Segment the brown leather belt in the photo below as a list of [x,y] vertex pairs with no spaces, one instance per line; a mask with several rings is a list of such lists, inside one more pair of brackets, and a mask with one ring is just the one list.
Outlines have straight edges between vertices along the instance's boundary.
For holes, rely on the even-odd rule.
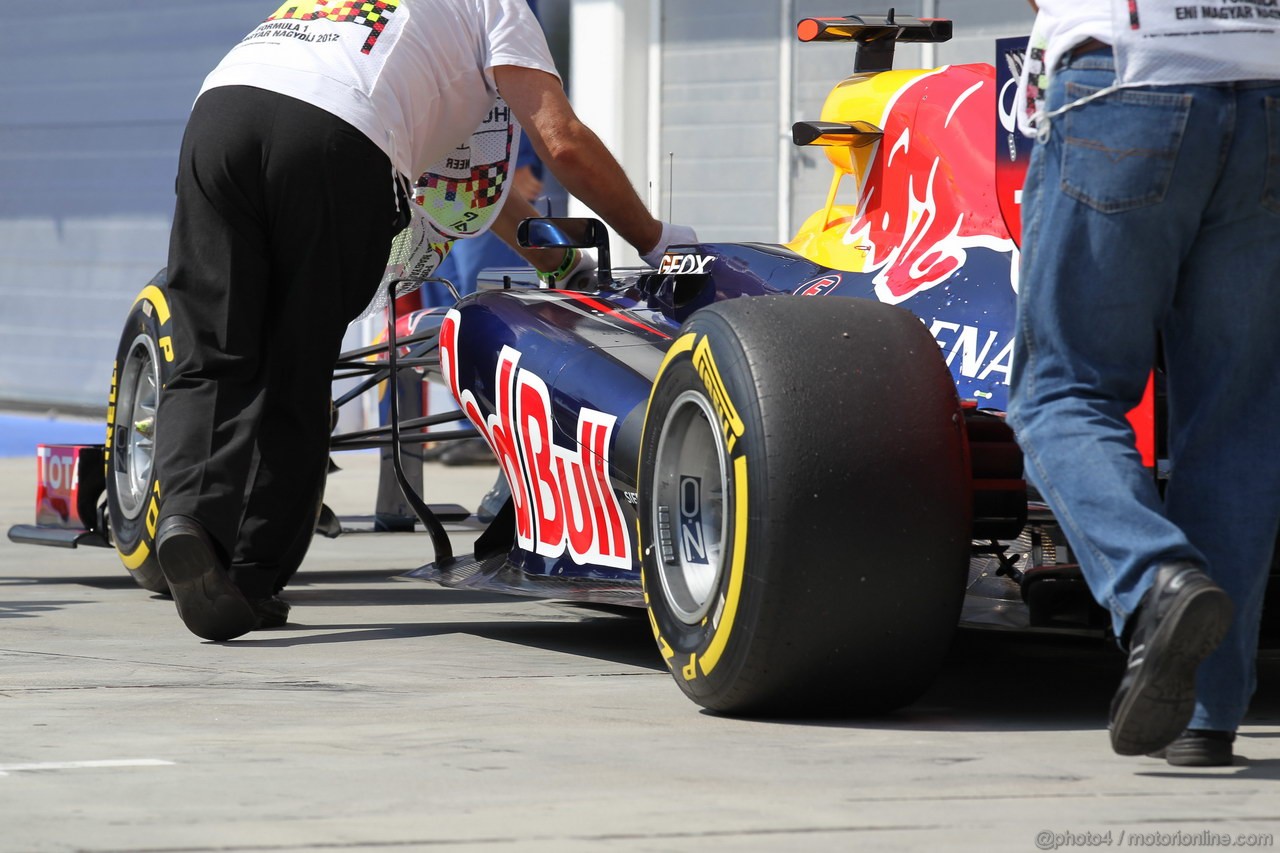
[[1068,53],[1072,59],[1086,53],[1104,49],[1110,49],[1110,45],[1095,38],[1089,38],[1084,41],[1074,46]]

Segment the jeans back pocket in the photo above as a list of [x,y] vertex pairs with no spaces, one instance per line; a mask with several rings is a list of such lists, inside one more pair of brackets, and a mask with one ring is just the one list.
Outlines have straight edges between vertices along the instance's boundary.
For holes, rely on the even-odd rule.
[[[1062,191],[1102,213],[1114,213],[1160,203],[1168,190],[1190,112],[1192,95],[1181,93],[1121,89],[1066,111],[1062,117],[1063,139],[1061,179]],[[1096,88],[1069,81],[1064,88],[1067,104],[1100,91]]]

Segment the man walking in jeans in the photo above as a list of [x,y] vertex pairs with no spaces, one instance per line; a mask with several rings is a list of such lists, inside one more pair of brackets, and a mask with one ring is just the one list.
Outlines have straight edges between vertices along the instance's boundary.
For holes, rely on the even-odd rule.
[[[1094,596],[1109,612],[1130,662],[1111,707],[1111,745],[1120,755],[1158,754],[1177,766],[1232,764],[1232,743],[1255,686],[1255,661],[1262,599],[1280,520],[1280,381],[1280,17],[1267,2],[1198,3],[1194,20],[1173,0],[1041,0],[1024,77],[1027,122],[1037,138],[1023,195],[1023,252],[1009,419],[1026,453],[1027,473],[1062,522]],[[1138,404],[1161,349],[1167,380],[1170,472],[1163,495],[1138,456],[1125,414]]]

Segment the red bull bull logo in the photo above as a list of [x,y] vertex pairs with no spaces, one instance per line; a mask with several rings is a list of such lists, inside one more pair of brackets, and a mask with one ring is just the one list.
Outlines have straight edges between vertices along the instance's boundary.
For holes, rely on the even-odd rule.
[[1014,249],[991,185],[991,152],[994,147],[994,70],[987,65],[948,67],[914,78],[891,99],[881,120],[883,135],[880,153],[870,171],[845,240],[864,254],[863,270],[875,273],[876,294],[885,302],[896,303],[944,282],[965,264],[967,250],[978,246],[1002,252]]
[[[822,121],[859,129],[847,145],[820,142],[836,170],[826,209],[811,215],[789,246],[805,257],[831,269],[870,275],[876,296],[887,303],[899,303],[948,280],[964,267],[971,251],[980,248],[1006,254],[1015,250],[992,187],[995,98],[995,71],[990,65],[961,65],[930,71],[890,71],[846,79],[833,90],[822,110]],[[835,203],[844,178],[850,178],[856,193],[856,205]]]

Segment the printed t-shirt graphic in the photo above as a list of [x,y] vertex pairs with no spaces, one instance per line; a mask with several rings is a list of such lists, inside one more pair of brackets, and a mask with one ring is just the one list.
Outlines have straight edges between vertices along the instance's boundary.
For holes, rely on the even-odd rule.
[[[274,21],[308,22],[322,20],[337,23],[352,23],[362,25],[371,30],[360,49],[360,53],[369,54],[386,26],[389,16],[396,11],[400,0],[376,0],[372,2],[361,2],[357,0],[343,0],[335,4],[322,0],[303,0],[299,2],[287,2],[264,22],[264,26]],[[302,37],[312,39],[313,35],[304,31]]]
[[[386,153],[396,171],[411,182],[455,150],[492,111],[496,90],[493,68],[513,65],[558,75],[539,24],[525,0],[290,0],[282,4],[276,0],[275,12],[238,43],[206,78],[201,93],[217,86],[247,86],[277,92],[311,104],[350,123]],[[500,175],[490,175],[489,190]]]
[[431,277],[450,251],[454,239],[477,236],[490,228],[507,197],[513,152],[518,150],[521,128],[508,106],[499,95],[486,117],[467,140],[421,175],[415,183],[411,223],[394,238],[379,294],[365,314],[385,304],[385,289],[392,280],[408,280],[397,286],[397,296],[416,289],[416,282]]
[[418,197],[426,214],[441,232],[451,237],[473,236],[489,229],[506,199],[513,152],[518,149],[521,129],[509,107],[499,95],[488,114],[470,138],[420,176],[416,184]]

